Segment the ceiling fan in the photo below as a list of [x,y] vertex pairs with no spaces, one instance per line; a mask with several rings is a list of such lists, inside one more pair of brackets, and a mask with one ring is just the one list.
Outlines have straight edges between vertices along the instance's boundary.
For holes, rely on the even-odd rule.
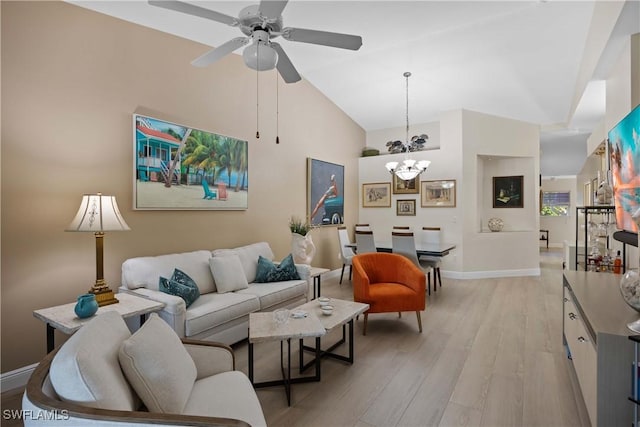
[[251,43],[243,52],[243,58],[247,67],[260,71],[276,68],[286,83],[298,82],[301,78],[287,55],[279,44],[270,40],[281,35],[286,40],[334,47],[353,50],[358,50],[362,44],[362,40],[360,36],[291,27],[283,27],[282,12],[289,0],[262,0],[259,5],[251,5],[242,9],[237,18],[181,1],[165,0],[149,0],[148,4],[211,20],[239,28],[246,37],[237,37],[209,51],[192,61],[192,66],[205,67],[217,61],[241,47]]

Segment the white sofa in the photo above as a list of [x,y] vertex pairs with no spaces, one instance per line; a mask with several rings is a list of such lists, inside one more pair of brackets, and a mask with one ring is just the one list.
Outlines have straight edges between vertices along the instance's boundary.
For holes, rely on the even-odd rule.
[[[231,344],[247,338],[249,313],[259,311],[271,311],[282,307],[291,308],[308,301],[310,266],[295,264],[301,280],[295,280],[267,283],[255,283],[259,255],[273,261],[274,255],[268,243],[262,242],[231,249],[204,250],[149,257],[128,258],[122,265],[122,284],[119,292],[127,292],[164,303],[165,307],[159,314],[176,332],[179,336],[199,340],[214,341]],[[248,284],[248,288],[231,292],[219,293],[210,266],[210,258],[215,257],[226,257],[237,255]],[[201,295],[188,309],[182,298],[164,293],[158,290],[159,276],[170,278],[175,267],[188,274],[196,283]]]
[[117,311],[107,311],[97,316],[85,325],[60,347],[42,360],[30,378],[23,396],[22,407],[24,426],[150,426],[154,425],[193,426],[236,425],[267,426],[257,395],[245,373],[236,371],[233,351],[225,345],[205,342],[181,341],[170,327],[154,313],[133,336]]

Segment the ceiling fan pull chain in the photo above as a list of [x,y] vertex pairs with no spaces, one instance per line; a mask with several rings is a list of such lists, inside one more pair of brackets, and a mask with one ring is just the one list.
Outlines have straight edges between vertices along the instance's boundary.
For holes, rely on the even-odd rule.
[[[258,72],[259,67],[256,67],[256,139],[260,139],[259,128],[259,70]],[[259,65],[259,58],[260,60],[259,51],[260,53],[259,44],[259,40],[257,44],[256,43],[256,48],[257,62]]]
[[280,144],[279,135],[279,83],[278,74],[277,72],[275,73],[276,79],[276,144]]

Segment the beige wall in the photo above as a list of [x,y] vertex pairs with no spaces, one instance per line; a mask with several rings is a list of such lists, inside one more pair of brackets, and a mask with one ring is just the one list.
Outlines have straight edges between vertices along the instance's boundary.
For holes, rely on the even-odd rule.
[[[345,165],[345,222],[353,224],[358,216],[358,184],[357,159],[365,142],[364,131],[306,81],[280,86],[279,145],[275,145],[275,71],[260,73],[260,139],[256,141],[256,73],[246,68],[239,55],[232,55],[205,70],[192,67],[189,62],[206,50],[205,46],[59,2],[1,2],[2,11],[2,228],[2,373],[36,362],[45,354],[45,326],[31,315],[34,309],[75,301],[76,296],[86,291],[95,279],[94,237],[87,233],[67,233],[63,232],[77,210],[82,194],[100,191],[117,197],[121,211],[133,231],[107,234],[105,241],[105,279],[115,288],[119,284],[121,263],[128,257],[235,246],[266,239],[271,244],[278,259],[290,252],[289,216],[306,214],[306,157],[311,157]],[[249,141],[249,209],[245,211],[132,211],[132,113],[136,111]],[[318,251],[313,264],[333,269],[339,267],[336,231],[332,227],[312,231]]]

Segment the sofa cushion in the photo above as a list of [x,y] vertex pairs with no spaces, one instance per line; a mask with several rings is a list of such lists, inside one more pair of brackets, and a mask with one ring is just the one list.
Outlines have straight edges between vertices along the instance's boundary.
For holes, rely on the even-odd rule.
[[304,280],[290,281],[264,283],[253,283],[246,289],[235,292],[235,294],[248,295],[254,295],[259,299],[261,312],[266,310],[283,302],[296,298],[305,298],[308,291],[308,282]]
[[183,410],[184,415],[199,415],[239,419],[254,427],[267,425],[263,415],[260,403],[252,386],[246,375],[238,371],[229,371],[201,379],[195,382],[192,393]]
[[252,294],[240,294],[247,289],[239,291],[226,293],[212,293],[201,296],[189,309],[186,313],[185,330],[185,335],[188,337],[195,335],[233,320],[240,318],[260,309],[260,303],[257,297]]
[[212,254],[214,257],[219,256],[223,256],[236,254],[240,258],[248,283],[254,282],[256,276],[258,257],[261,256],[273,261],[274,255],[268,243],[266,242],[260,242],[232,249],[218,249],[213,251]]
[[87,323],[68,339],[55,356],[51,364],[50,373],[51,382],[56,392],[62,400],[75,403],[81,406],[104,409],[129,411],[136,410],[139,405],[139,401],[124,376],[119,364],[118,353],[122,342],[132,335],[121,316],[115,311],[107,311],[98,315]]
[[197,286],[189,286],[170,279],[163,277],[159,277],[159,290],[165,293],[181,297],[185,302],[187,309],[200,295]]
[[147,407],[150,412],[175,413],[182,413],[186,403],[191,393],[197,374],[197,369],[191,357],[174,331],[154,312],[136,333],[122,343],[119,353],[119,360],[126,377]]
[[217,289],[218,293],[225,293],[248,288],[248,283],[240,259],[237,255],[226,255],[228,256],[210,257],[209,262],[211,272],[217,285]]
[[198,287],[200,294],[215,292],[216,289],[213,277],[210,271],[208,261],[211,256],[211,252],[205,250],[149,257],[140,257],[127,259],[122,265],[122,285],[130,289],[136,289],[142,287],[158,291],[159,277],[170,277],[176,268],[186,273],[194,280]]
[[299,280],[300,278],[295,265],[291,253],[288,256],[284,258],[282,262],[277,265],[271,261],[261,256],[259,256],[255,283],[261,283],[274,282],[292,280]]

